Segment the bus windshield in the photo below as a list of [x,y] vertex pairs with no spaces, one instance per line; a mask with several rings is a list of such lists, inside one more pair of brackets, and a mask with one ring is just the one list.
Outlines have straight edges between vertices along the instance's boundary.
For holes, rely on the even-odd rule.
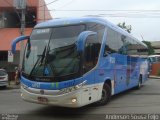
[[30,40],[31,47],[28,57],[27,55],[28,49],[26,49],[25,54],[23,65],[23,72],[31,76],[65,76],[65,75],[77,73],[79,69],[79,62],[80,62],[78,53],[77,52],[75,43],[78,36],[85,29],[85,25],[78,25],[74,26],[70,26],[53,28],[35,29],[33,31],[31,35]]
[[[34,29],[26,46],[23,62],[22,69],[22,75],[26,77],[27,79],[39,81],[49,81],[47,82],[54,81],[58,81],[56,82],[73,79],[81,76],[82,72],[81,71],[82,67],[81,66],[86,63],[83,63],[81,59],[91,60],[93,63],[91,70],[96,64],[95,60],[91,57],[94,57],[97,61],[99,54],[100,50],[105,27],[103,25],[95,23],[85,23],[81,24],[73,25],[54,27],[46,28],[40,28]],[[85,48],[85,54],[86,52],[85,58],[82,58],[80,54],[78,53],[77,49],[76,42],[80,33],[87,30],[90,31],[96,32],[98,37],[97,38],[97,43],[92,43],[91,41],[90,48]],[[94,53],[90,51],[94,51],[96,53]]]

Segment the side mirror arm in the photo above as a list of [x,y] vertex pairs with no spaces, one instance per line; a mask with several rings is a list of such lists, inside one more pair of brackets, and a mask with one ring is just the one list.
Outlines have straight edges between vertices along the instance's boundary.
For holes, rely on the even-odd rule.
[[11,48],[12,53],[14,54],[16,51],[16,44],[21,41],[28,39],[29,39],[29,36],[22,36],[18,37],[12,41]]
[[86,40],[86,38],[90,35],[95,35],[98,33],[91,31],[85,31],[81,33],[80,32],[80,36],[79,34],[76,44],[78,53],[79,52],[82,52],[84,49],[85,44]]

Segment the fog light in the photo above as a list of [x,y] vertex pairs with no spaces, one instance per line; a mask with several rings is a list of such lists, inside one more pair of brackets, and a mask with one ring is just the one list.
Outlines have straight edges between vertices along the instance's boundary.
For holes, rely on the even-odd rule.
[[76,100],[78,99],[74,98],[72,99],[72,103],[74,103],[78,101]]

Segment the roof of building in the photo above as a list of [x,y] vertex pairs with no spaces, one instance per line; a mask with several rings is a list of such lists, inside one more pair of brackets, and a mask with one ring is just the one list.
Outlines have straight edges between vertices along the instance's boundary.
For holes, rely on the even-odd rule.
[[[11,44],[13,39],[19,36],[20,36],[20,29],[18,28],[2,28],[4,29],[0,29],[0,51],[12,50],[11,49]],[[30,34],[32,30],[32,28],[26,28],[25,31],[25,35],[30,35]],[[18,49],[16,50],[20,50],[20,45],[18,44],[16,48]]]
[[160,41],[150,41],[152,46],[154,47],[152,48],[155,48],[160,49]]

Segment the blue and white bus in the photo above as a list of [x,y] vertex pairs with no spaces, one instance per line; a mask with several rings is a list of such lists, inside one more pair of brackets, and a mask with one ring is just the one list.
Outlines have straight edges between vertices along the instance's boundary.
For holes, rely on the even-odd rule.
[[25,100],[31,102],[43,104],[49,104],[57,106],[72,107],[79,107],[96,102],[100,105],[104,105],[109,102],[111,96],[134,87],[140,87],[147,79],[148,62],[140,56],[146,54],[147,46],[133,37],[129,34],[117,26],[112,24],[105,19],[92,17],[82,17],[80,18],[73,18],[55,19],[40,23],[35,26],[30,36],[21,36],[15,39],[12,43],[12,52],[16,52],[16,43],[27,39],[27,42],[24,54],[21,75],[21,97]]

